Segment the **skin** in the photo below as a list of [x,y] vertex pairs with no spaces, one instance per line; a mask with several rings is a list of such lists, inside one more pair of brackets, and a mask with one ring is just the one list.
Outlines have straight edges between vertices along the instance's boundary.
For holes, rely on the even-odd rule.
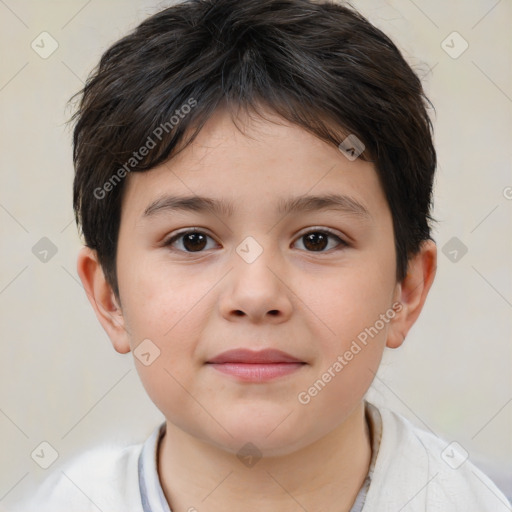
[[[119,353],[131,352],[146,338],[159,348],[161,354],[147,367],[134,357],[142,383],[151,399],[165,416],[167,432],[158,448],[158,468],[163,490],[173,511],[227,512],[243,501],[245,511],[344,511],[349,511],[367,473],[371,455],[369,432],[364,416],[364,397],[378,368],[385,347],[398,348],[421,311],[436,272],[436,245],[430,241],[424,242],[418,254],[409,260],[408,274],[402,282],[396,282],[396,260],[391,213],[373,164],[359,158],[352,162],[338,150],[298,127],[267,113],[267,119],[242,117],[237,120],[238,130],[227,112],[220,110],[206,124],[193,144],[173,159],[145,173],[132,173],[126,180],[116,263],[121,299],[117,301],[92,250],[83,247],[78,258],[78,273],[98,318]],[[213,369],[206,361],[223,351],[236,348],[279,348],[306,363],[295,373],[264,383],[242,383]],[[391,309],[397,300],[402,308],[354,358],[307,404],[300,403],[296,396],[311,387],[363,331]],[[313,211],[283,215],[275,211],[280,198],[333,193],[346,195],[367,207],[367,217],[344,211]],[[233,217],[208,212],[166,211],[144,218],[143,211],[165,193],[176,195],[197,195],[233,201]],[[168,247],[162,243],[186,228],[195,228],[210,237],[197,253],[182,237]],[[248,235],[254,238],[264,251],[254,262],[248,264],[235,250]],[[238,459],[237,451],[250,441],[263,456],[249,468]],[[303,238],[304,234],[324,232],[327,227],[336,233],[318,251]]]

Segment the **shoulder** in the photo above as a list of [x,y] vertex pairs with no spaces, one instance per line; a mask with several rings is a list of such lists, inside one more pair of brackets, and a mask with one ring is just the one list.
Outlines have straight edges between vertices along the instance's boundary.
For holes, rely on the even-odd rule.
[[29,501],[21,504],[20,512],[67,512],[71,510],[75,512],[95,512],[102,510],[113,512],[129,510],[135,512],[142,512],[141,501],[138,480],[138,460],[143,444],[133,444],[126,447],[106,444],[83,453],[76,457],[48,476],[38,488]]
[[382,439],[364,511],[402,510],[408,512],[424,510],[444,512],[504,512],[512,510],[509,503],[503,494],[489,478],[471,462],[466,450],[456,442],[449,442],[432,433],[417,427],[404,417],[386,408],[374,406],[379,411],[382,419]]

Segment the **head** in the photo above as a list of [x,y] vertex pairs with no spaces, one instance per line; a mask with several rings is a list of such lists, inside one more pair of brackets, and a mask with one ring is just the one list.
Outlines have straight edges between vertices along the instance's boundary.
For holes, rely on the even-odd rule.
[[[304,0],[189,0],[155,14],[106,51],[81,93],[74,134],[74,209],[86,246],[79,255],[78,271],[96,313],[117,351],[123,353],[150,346],[152,364],[135,361],[148,394],[171,422],[195,436],[235,452],[248,437],[270,454],[283,453],[320,438],[345,420],[369,388],[385,347],[399,347],[421,310],[435,273],[436,250],[429,231],[432,185],[436,161],[426,100],[419,80],[389,38],[352,9],[333,3]],[[298,372],[269,381],[249,384],[214,371],[208,361],[223,351],[240,347],[254,349],[275,348],[289,353],[304,363]],[[273,436],[265,437],[282,419],[283,406],[296,412]],[[319,391],[306,391],[330,368],[331,380]],[[334,364],[348,351],[353,354],[340,368]],[[197,403],[211,403],[211,414]]]

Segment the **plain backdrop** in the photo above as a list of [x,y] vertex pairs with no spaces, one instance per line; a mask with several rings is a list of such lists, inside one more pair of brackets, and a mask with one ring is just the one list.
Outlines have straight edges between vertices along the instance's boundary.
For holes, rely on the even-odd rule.
[[[131,354],[117,354],[93,313],[76,273],[76,257],[81,244],[73,218],[71,135],[65,124],[71,113],[65,102],[78,90],[107,47],[148,16],[171,2],[100,0],[0,0],[0,36],[2,56],[0,68],[0,231],[0,311],[2,332],[0,366],[0,510],[29,492],[45,477],[79,452],[105,442],[142,442],[163,418],[140,385]],[[439,164],[435,188],[435,237],[439,251],[437,277],[423,312],[401,349],[387,351],[368,397],[401,413],[418,426],[432,431],[449,442],[456,441],[469,453],[470,460],[486,471],[507,494],[512,497],[512,175],[511,170],[512,106],[511,38],[512,5],[509,1],[355,0],[352,4],[393,39],[423,81],[427,94],[436,107],[434,122]],[[54,464],[45,470],[30,456],[47,441],[59,455]]]

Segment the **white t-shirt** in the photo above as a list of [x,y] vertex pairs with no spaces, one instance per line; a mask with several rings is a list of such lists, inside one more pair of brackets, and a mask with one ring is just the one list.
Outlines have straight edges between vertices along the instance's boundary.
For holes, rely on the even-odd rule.
[[[512,512],[512,507],[503,494],[492,481],[463,456],[458,447],[412,425],[407,419],[392,411],[366,402],[366,412],[372,440],[372,459],[368,475],[350,512]],[[144,443],[123,447],[101,446],[81,455],[47,478],[30,501],[18,504],[12,512],[132,512],[172,512],[163,493],[157,471],[157,447],[165,428],[165,423],[158,426]],[[197,511],[203,508],[198,500]]]

